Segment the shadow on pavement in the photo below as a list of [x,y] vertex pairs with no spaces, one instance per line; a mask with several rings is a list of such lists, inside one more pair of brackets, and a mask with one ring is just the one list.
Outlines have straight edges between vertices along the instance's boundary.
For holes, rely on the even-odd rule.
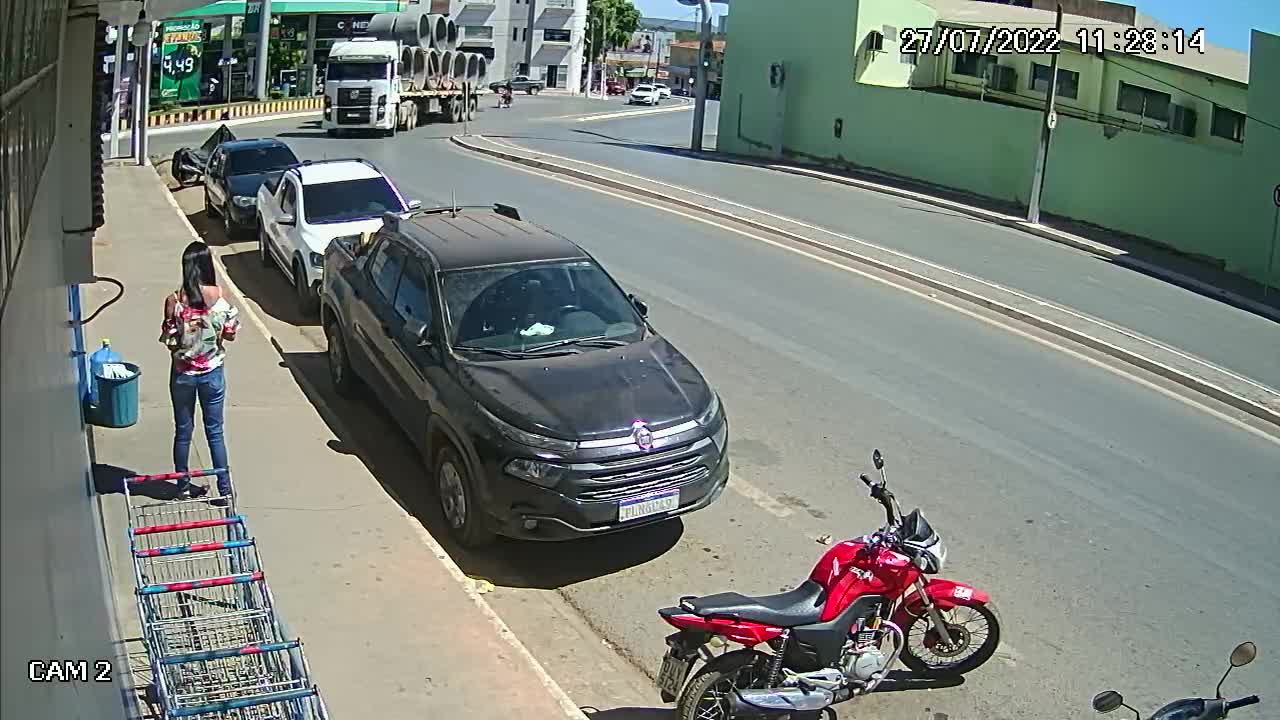
[[319,325],[319,315],[306,315],[299,309],[296,294],[289,278],[273,263],[264,267],[257,249],[234,253],[227,253],[220,256],[230,278],[246,295],[256,301],[263,311],[272,317],[297,327],[315,327]]
[[582,707],[581,709],[586,716],[592,720],[670,720],[676,717],[676,710],[669,708],[622,707],[604,710],[588,707]]
[[[93,483],[96,494],[118,494],[124,492],[124,482],[126,478],[133,477],[140,474],[137,470],[103,463],[94,463],[91,469]],[[163,480],[154,480],[135,483],[131,486],[131,494],[151,499],[164,501],[177,499],[180,493],[176,482]]]
[[483,550],[469,551],[455,544],[450,538],[433,491],[433,483],[425,471],[418,449],[371,396],[368,401],[348,401],[336,395],[329,381],[326,355],[321,352],[284,352],[277,347],[291,373],[336,437],[327,444],[330,451],[358,456],[392,498],[419,521],[440,542],[467,576],[485,579],[498,586],[545,589],[553,589],[617,572],[653,560],[674,546],[683,534],[683,524],[679,519],[639,528],[625,533],[558,543],[522,542],[501,538]]

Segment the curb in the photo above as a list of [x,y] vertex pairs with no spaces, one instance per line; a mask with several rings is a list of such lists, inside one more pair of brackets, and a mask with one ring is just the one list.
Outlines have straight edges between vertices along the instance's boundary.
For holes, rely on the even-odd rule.
[[737,155],[704,151],[699,153],[677,148],[675,154],[702,159],[710,159],[816,179],[912,200],[991,222],[1135,268],[1165,280],[1273,320],[1280,323],[1280,310],[1228,291],[1223,290],[1186,275],[1141,260],[1124,251],[1041,224],[1034,224],[1020,218],[922,193],[805,167],[761,162]]
[[[547,671],[477,590],[474,584],[433,536],[417,521],[404,510],[399,498],[395,498],[398,509],[430,552],[445,568],[505,643],[527,663],[539,681],[563,711],[566,720],[588,720],[586,715]],[[265,324],[247,301],[249,297],[234,283],[220,257],[215,252],[212,256],[222,282],[241,300],[240,307],[283,360],[283,350]],[[149,173],[158,187],[193,239],[203,241],[158,173]],[[318,400],[318,410],[327,415],[341,429],[345,423],[323,400]],[[314,387],[308,387],[312,397],[321,398]]]
[[1274,410],[1205,380],[1183,372],[1141,355],[1017,308],[964,289],[847,249],[841,248],[748,218],[682,198],[557,164],[471,143],[458,136],[452,136],[450,141],[464,149],[554,173],[573,177],[583,181],[693,210],[777,236],[864,264],[972,303],[1090,348],[1174,382],[1276,426],[1280,426],[1280,410]]

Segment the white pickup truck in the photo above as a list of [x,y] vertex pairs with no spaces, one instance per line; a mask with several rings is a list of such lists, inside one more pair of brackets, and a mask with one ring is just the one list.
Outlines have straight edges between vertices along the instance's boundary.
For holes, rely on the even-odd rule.
[[392,182],[371,163],[361,158],[304,162],[267,178],[258,190],[257,203],[259,255],[264,265],[276,264],[292,281],[300,313],[309,316],[317,311],[326,249],[335,238],[357,236],[375,232],[381,227],[383,214],[387,212],[402,212],[420,206],[418,201],[406,201]]

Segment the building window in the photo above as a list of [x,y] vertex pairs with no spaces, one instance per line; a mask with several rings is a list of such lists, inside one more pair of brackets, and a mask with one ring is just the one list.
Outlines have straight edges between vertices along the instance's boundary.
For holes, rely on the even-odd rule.
[[997,57],[990,55],[985,55],[974,53],[963,52],[955,54],[953,72],[958,75],[963,75],[973,77],[984,77],[989,67],[997,64]]
[[1136,85],[1120,82],[1117,106],[1118,110],[1139,115],[1161,121],[1168,121],[1171,98],[1169,94],[1156,91]]
[[1244,133],[1246,116],[1242,113],[1223,107],[1214,105],[1211,127],[1211,135],[1242,143]]
[[528,28],[521,28],[521,41],[528,41]]
[[512,41],[519,41],[519,28],[513,27],[512,30]]
[[[1056,96],[1073,99],[1078,97],[1079,72],[1059,68],[1057,74],[1057,81]],[[1047,93],[1051,74],[1051,67],[1033,62],[1031,89],[1036,92]]]
[[543,34],[543,40],[546,42],[559,42],[568,43],[571,39],[571,34],[570,30],[564,29],[544,29]]
[[490,26],[463,26],[463,38],[466,40],[473,40],[482,39],[491,40],[493,37],[493,28]]
[[918,54],[914,52],[900,52],[900,63],[913,66],[918,66]]

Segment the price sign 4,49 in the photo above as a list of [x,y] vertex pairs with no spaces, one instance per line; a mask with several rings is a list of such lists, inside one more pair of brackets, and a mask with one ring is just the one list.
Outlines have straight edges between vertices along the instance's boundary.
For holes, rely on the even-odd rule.
[[162,61],[164,74],[177,78],[183,78],[195,72],[196,66],[196,59],[189,51],[189,46],[182,46],[177,50],[164,56]]

